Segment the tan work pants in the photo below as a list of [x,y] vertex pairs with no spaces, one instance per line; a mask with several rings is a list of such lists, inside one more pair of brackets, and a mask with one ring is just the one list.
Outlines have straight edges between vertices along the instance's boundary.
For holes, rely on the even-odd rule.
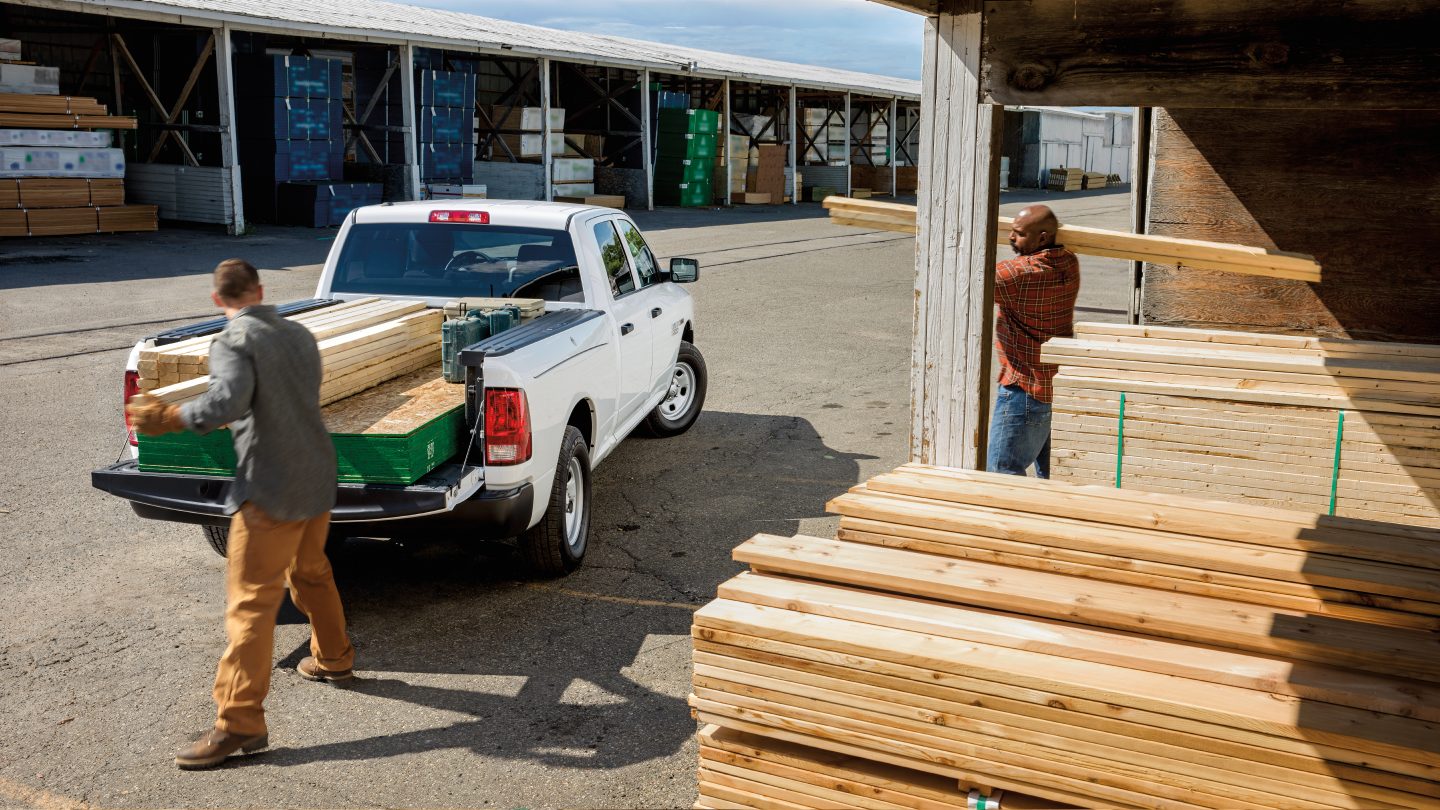
[[308,616],[312,631],[311,653],[326,670],[347,670],[353,666],[353,650],[346,632],[343,610],[325,549],[329,523],[329,513],[306,520],[277,521],[248,501],[232,518],[228,543],[226,628],[229,644],[220,661],[214,686],[214,697],[218,710],[216,728],[245,736],[267,734],[263,706],[271,676],[275,623],[288,579],[293,603]]

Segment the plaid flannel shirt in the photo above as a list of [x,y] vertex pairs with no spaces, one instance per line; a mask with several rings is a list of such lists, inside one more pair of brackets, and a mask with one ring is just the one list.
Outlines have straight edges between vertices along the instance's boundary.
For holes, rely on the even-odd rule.
[[1047,403],[1053,400],[1052,382],[1059,366],[1040,363],[1041,345],[1052,336],[1068,337],[1073,335],[1074,309],[1080,286],[1080,267],[1076,255],[1060,246],[996,263],[995,286],[997,317],[995,345],[999,353],[1000,367],[999,383],[1003,386],[1017,384],[1034,398]]

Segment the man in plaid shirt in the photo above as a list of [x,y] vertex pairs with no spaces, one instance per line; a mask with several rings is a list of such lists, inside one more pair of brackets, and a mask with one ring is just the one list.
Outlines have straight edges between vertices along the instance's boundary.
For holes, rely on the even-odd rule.
[[1054,212],[1041,204],[1022,209],[1015,217],[1008,239],[1017,258],[996,264],[995,293],[997,314],[996,343],[1000,361],[999,390],[991,423],[987,470],[1023,476],[1033,463],[1039,478],[1049,478],[1052,381],[1059,367],[1040,362],[1041,345],[1051,337],[1073,335],[1073,311],[1080,286],[1080,267],[1076,255],[1055,242],[1059,224]]

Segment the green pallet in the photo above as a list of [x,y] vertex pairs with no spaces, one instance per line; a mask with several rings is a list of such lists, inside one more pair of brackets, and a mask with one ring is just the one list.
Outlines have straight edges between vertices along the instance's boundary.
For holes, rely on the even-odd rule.
[[[464,407],[456,407],[404,435],[351,434],[331,433],[336,453],[338,481],[346,483],[411,484],[458,452],[464,432]],[[234,476],[236,460],[231,433],[227,428],[203,436],[188,432],[139,437],[139,467],[142,471],[224,476]]]
[[672,160],[665,163],[657,163],[654,169],[654,180],[657,185],[665,185],[696,182],[710,182],[714,173],[714,165],[712,160]]
[[660,109],[659,113],[658,128],[662,138],[668,133],[701,133],[713,135],[719,131],[720,117],[718,111],[699,109]]
[[718,138],[713,134],[687,134],[668,133],[660,135],[658,139],[657,160],[661,161],[679,159],[699,159],[708,158],[713,160],[717,154]]

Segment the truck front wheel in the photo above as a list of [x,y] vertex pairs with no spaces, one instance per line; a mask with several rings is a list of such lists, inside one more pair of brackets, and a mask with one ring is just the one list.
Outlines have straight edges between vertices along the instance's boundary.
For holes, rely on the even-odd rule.
[[581,564],[588,544],[591,491],[589,451],[583,436],[574,426],[567,426],[564,432],[554,480],[546,510],[539,523],[520,537],[518,545],[527,566],[534,575],[545,577],[557,577],[571,572]]
[[662,438],[680,435],[688,430],[697,418],[703,406],[708,385],[708,374],[703,356],[695,346],[688,342],[682,341],[679,348],[676,362],[672,369],[668,390],[665,397],[647,417],[643,424],[649,435]]

